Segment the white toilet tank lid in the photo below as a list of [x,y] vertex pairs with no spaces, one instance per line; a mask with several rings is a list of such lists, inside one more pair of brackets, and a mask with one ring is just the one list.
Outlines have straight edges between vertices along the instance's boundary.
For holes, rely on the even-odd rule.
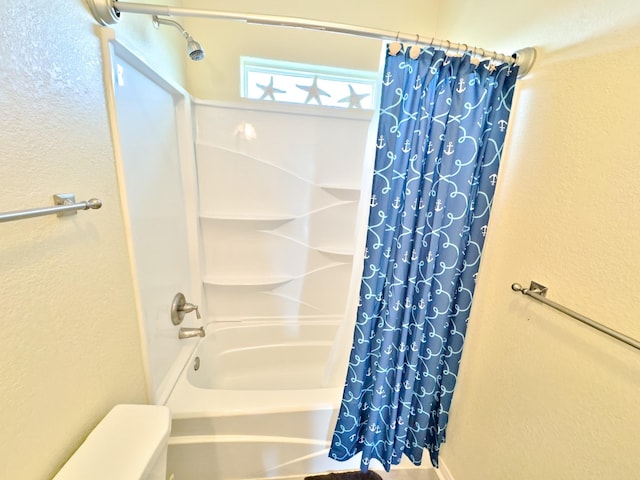
[[116,405],[95,428],[74,454],[54,478],[54,480],[91,480],[137,479],[144,478],[166,449],[171,426],[171,416],[168,407],[152,405]]

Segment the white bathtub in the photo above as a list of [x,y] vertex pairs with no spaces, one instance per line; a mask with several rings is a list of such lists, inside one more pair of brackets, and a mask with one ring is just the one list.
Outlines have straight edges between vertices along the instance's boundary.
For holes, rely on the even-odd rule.
[[[359,469],[359,455],[347,462],[336,462],[327,456],[342,393],[342,386],[323,387],[325,371],[338,326],[337,322],[315,320],[306,322],[236,322],[219,325],[210,324],[186,369],[181,375],[167,403],[171,410],[173,418],[168,457],[168,473],[178,480],[196,480],[301,479],[305,476],[324,472]],[[437,478],[433,469],[426,467],[414,467],[405,459],[398,468],[413,469],[402,478],[426,480]],[[201,366],[194,370],[196,356]]]
[[[180,377],[167,403],[172,412],[173,422],[169,448],[168,471],[174,474],[176,480],[199,480],[204,479],[229,480],[292,477],[335,470],[359,468],[357,459],[350,463],[336,462],[328,458],[328,448],[343,387],[322,387],[326,365],[337,328],[337,322],[311,321],[305,324],[282,322],[252,322],[248,321],[218,325],[211,324],[186,369]],[[198,370],[193,370],[197,356],[200,366]]]

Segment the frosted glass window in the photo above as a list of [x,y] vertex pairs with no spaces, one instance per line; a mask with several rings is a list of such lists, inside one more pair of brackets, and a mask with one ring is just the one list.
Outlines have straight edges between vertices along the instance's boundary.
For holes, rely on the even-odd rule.
[[345,108],[372,109],[375,96],[376,72],[342,69],[323,66],[245,57],[241,57],[241,97],[258,100],[317,105]]

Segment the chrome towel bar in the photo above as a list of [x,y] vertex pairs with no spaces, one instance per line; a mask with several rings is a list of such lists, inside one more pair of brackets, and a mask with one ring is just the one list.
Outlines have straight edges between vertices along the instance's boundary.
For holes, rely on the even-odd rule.
[[93,198],[87,201],[76,203],[74,194],[55,194],[53,197],[55,206],[16,211],[10,212],[0,213],[0,222],[6,222],[30,218],[52,214],[56,214],[59,216],[66,216],[76,214],[78,210],[99,209],[102,205],[101,200]]
[[561,305],[546,298],[545,296],[548,289],[544,286],[532,281],[529,289],[523,287],[517,283],[513,283],[511,287],[513,291],[522,293],[563,313],[589,326],[614,338],[636,349],[640,350],[640,342],[632,338],[603,325]]

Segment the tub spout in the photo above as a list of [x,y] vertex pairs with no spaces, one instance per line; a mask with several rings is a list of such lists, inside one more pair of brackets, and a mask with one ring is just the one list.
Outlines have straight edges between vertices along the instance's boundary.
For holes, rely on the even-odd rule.
[[184,327],[180,328],[178,338],[180,339],[184,339],[196,337],[205,337],[205,332],[204,327],[194,328],[189,328]]

